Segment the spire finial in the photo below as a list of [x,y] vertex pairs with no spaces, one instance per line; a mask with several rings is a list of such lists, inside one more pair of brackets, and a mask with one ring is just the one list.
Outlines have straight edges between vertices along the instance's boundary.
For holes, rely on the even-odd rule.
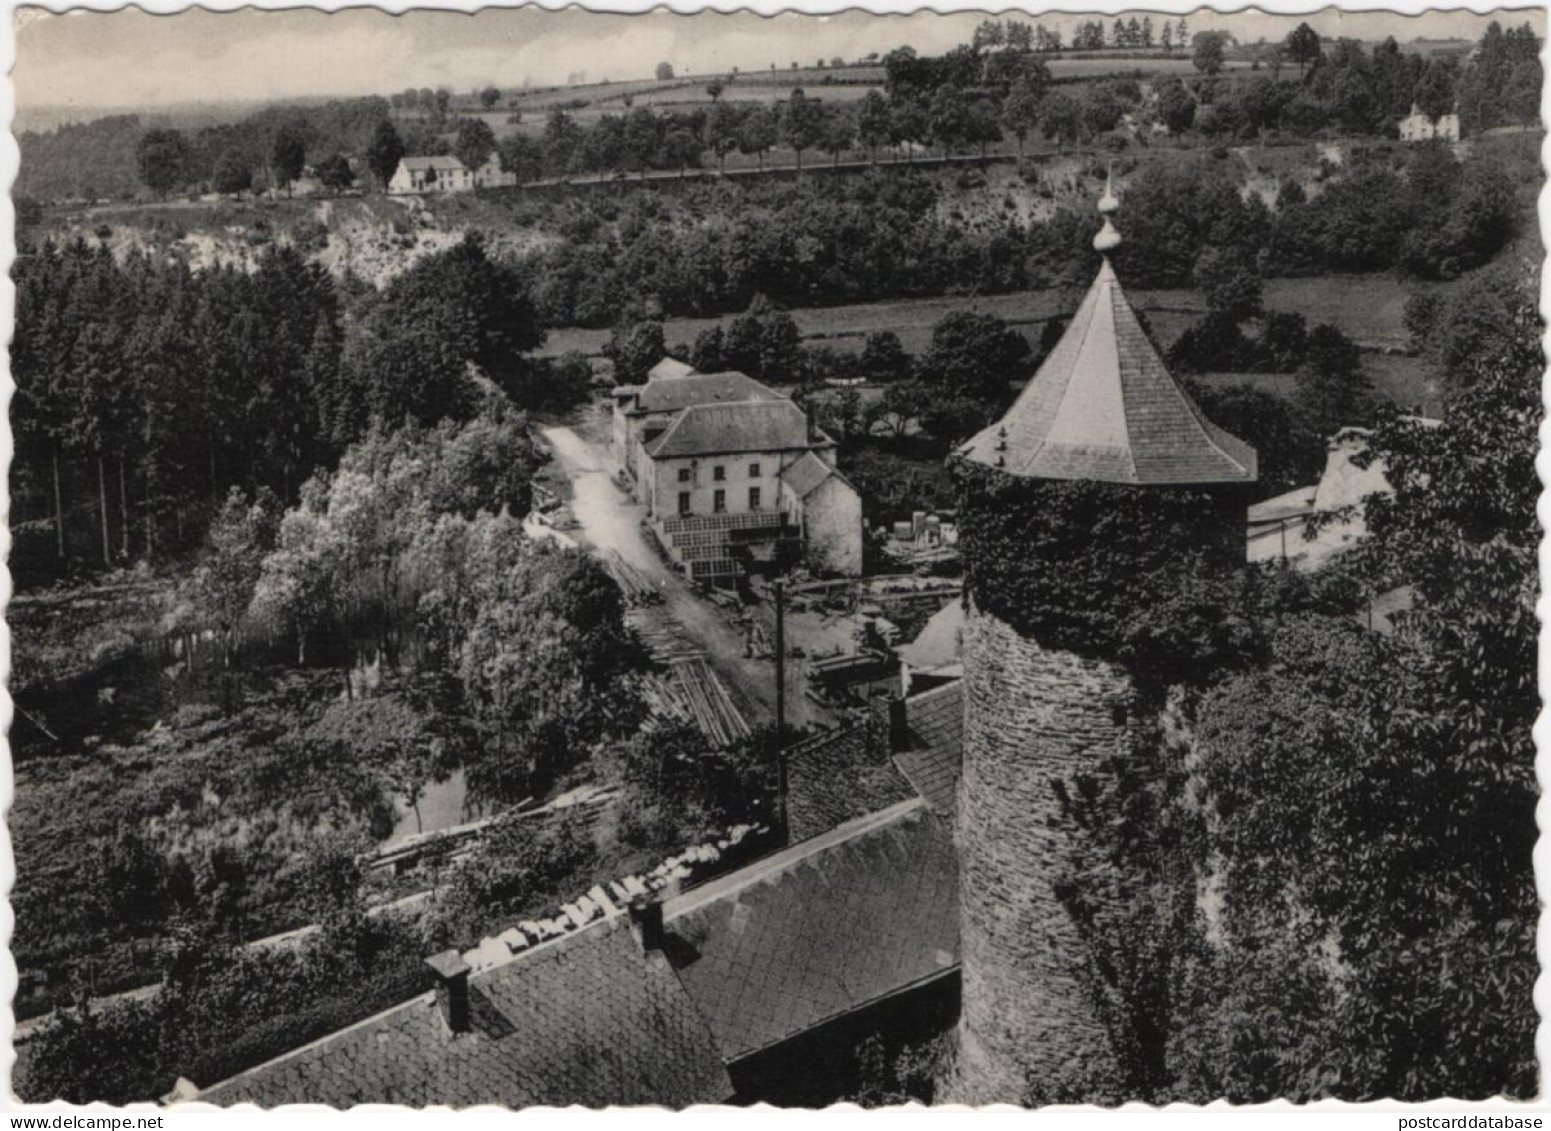
[[1113,163],[1111,162],[1106,177],[1105,189],[1098,202],[1097,209],[1103,219],[1103,227],[1093,240],[1094,249],[1106,255],[1122,243],[1120,234],[1111,221],[1111,216],[1119,210],[1120,202],[1113,190]]

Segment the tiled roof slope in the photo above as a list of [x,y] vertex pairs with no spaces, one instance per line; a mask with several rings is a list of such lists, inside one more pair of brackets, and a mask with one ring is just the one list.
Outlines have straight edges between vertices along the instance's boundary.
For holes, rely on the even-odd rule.
[[1179,484],[1251,482],[1258,478],[1255,449],[1211,424],[1170,374],[1137,319],[1107,258],[1059,343],[1003,418],[974,437],[960,451],[965,458],[1022,476],[1061,480],[1079,479],[1132,484]]
[[473,1028],[455,1036],[446,1029],[432,995],[426,995],[207,1089],[197,1098],[215,1104],[253,1103],[266,1107],[299,1102],[345,1107],[360,1103],[471,1106],[658,1104],[676,1107],[730,1099],[733,1089],[708,1029],[661,954],[645,955],[623,916],[616,916],[470,977]]
[[[649,454],[655,458],[744,452],[794,450],[811,446],[804,412],[789,400],[775,399],[691,405],[683,410],[660,437],[647,446]],[[679,378],[674,383],[691,382],[696,378]]]
[[808,452],[780,472],[780,477],[798,498],[805,498],[824,481],[833,475],[838,476],[838,472],[812,452]]
[[698,372],[691,366],[675,358],[665,357],[659,361],[648,370],[648,380],[665,379],[670,380],[694,375]]
[[908,747],[894,755],[895,764],[934,811],[947,815],[955,814],[958,784],[962,768],[964,705],[962,679],[906,700],[908,739]]
[[918,671],[928,671],[949,666],[959,661],[962,656],[962,638],[966,620],[966,613],[963,601],[955,599],[931,616],[913,641],[896,649],[901,662]]
[[873,742],[867,724],[860,724],[820,734],[787,750],[788,774],[787,820],[792,840],[802,840],[819,835],[839,825],[911,798],[913,789],[893,763],[883,742]]
[[733,1062],[820,1024],[952,971],[958,962],[957,870],[951,830],[916,798],[833,830],[667,903],[668,954],[687,992],[707,1019],[724,1058]]
[[694,405],[753,400],[783,400],[780,395],[757,381],[740,372],[731,371],[713,374],[691,374],[652,379],[639,388],[634,406],[629,411],[634,414],[675,412]]
[[423,170],[440,169],[456,171],[467,171],[463,162],[455,156],[445,155],[441,156],[422,156],[401,158],[402,163],[407,170]]

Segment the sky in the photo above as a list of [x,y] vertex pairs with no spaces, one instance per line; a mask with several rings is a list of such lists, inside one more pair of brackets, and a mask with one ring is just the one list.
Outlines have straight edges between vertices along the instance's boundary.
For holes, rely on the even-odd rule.
[[[837,56],[850,59],[906,44],[932,54],[968,40],[983,11],[878,16],[853,9],[829,15],[674,14],[661,9],[638,16],[527,7],[464,12],[415,10],[398,16],[362,7],[338,12],[245,9],[221,14],[199,8],[156,16],[137,9],[57,15],[32,7],[16,11],[17,61],[12,75],[19,108],[68,108],[86,118],[93,110],[165,108],[203,101],[223,103],[337,95],[385,94],[411,87],[446,85],[460,92],[480,86],[554,85],[581,71],[589,81],[649,78],[658,62],[670,62],[680,74],[759,70]],[[1208,27],[1227,30],[1243,41],[1280,39],[1303,18],[1323,34],[1367,39],[1478,38],[1492,16],[1435,10],[1416,17],[1326,10],[1294,18],[1252,10],[1226,15],[1204,10],[1189,18],[1192,32]],[[1061,26],[1065,35],[1081,16],[1045,12],[1023,17]],[[1498,13],[1503,22],[1544,21],[1534,8]]]

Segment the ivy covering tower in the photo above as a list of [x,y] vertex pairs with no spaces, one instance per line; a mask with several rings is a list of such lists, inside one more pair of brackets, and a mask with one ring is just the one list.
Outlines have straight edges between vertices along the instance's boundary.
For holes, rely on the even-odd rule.
[[1068,875],[1084,834],[1071,804],[1132,752],[1138,721],[1155,714],[1164,690],[1214,661],[1242,630],[1220,585],[1243,560],[1245,488],[1257,479],[1256,451],[1209,422],[1169,373],[1122,288],[1108,257],[1122,240],[1111,219],[1120,206],[1110,183],[1098,204],[1104,225],[1093,241],[1103,263],[1064,335],[1007,413],[956,452],[968,609],[965,637],[966,725],[959,817],[963,1006],[953,1098],[970,1103],[1109,1100],[1132,1091],[1103,1002],[1104,971],[1082,944],[1080,921],[1103,911],[1073,897]]

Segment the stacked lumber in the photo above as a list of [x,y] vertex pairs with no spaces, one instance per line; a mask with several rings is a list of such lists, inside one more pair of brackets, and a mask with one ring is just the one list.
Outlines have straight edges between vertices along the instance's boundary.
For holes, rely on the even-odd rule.
[[662,599],[660,589],[645,572],[628,562],[616,551],[610,551],[605,557],[605,566],[620,587],[627,608],[640,608],[660,603]]
[[653,714],[659,718],[695,726],[714,747],[727,748],[751,736],[751,728],[733,702],[720,678],[701,656],[674,662],[665,674],[647,679],[645,686],[645,696]]
[[665,610],[658,608],[638,609],[626,610],[625,620],[656,663],[667,665],[682,659],[704,656],[703,651],[685,637],[682,629]]

